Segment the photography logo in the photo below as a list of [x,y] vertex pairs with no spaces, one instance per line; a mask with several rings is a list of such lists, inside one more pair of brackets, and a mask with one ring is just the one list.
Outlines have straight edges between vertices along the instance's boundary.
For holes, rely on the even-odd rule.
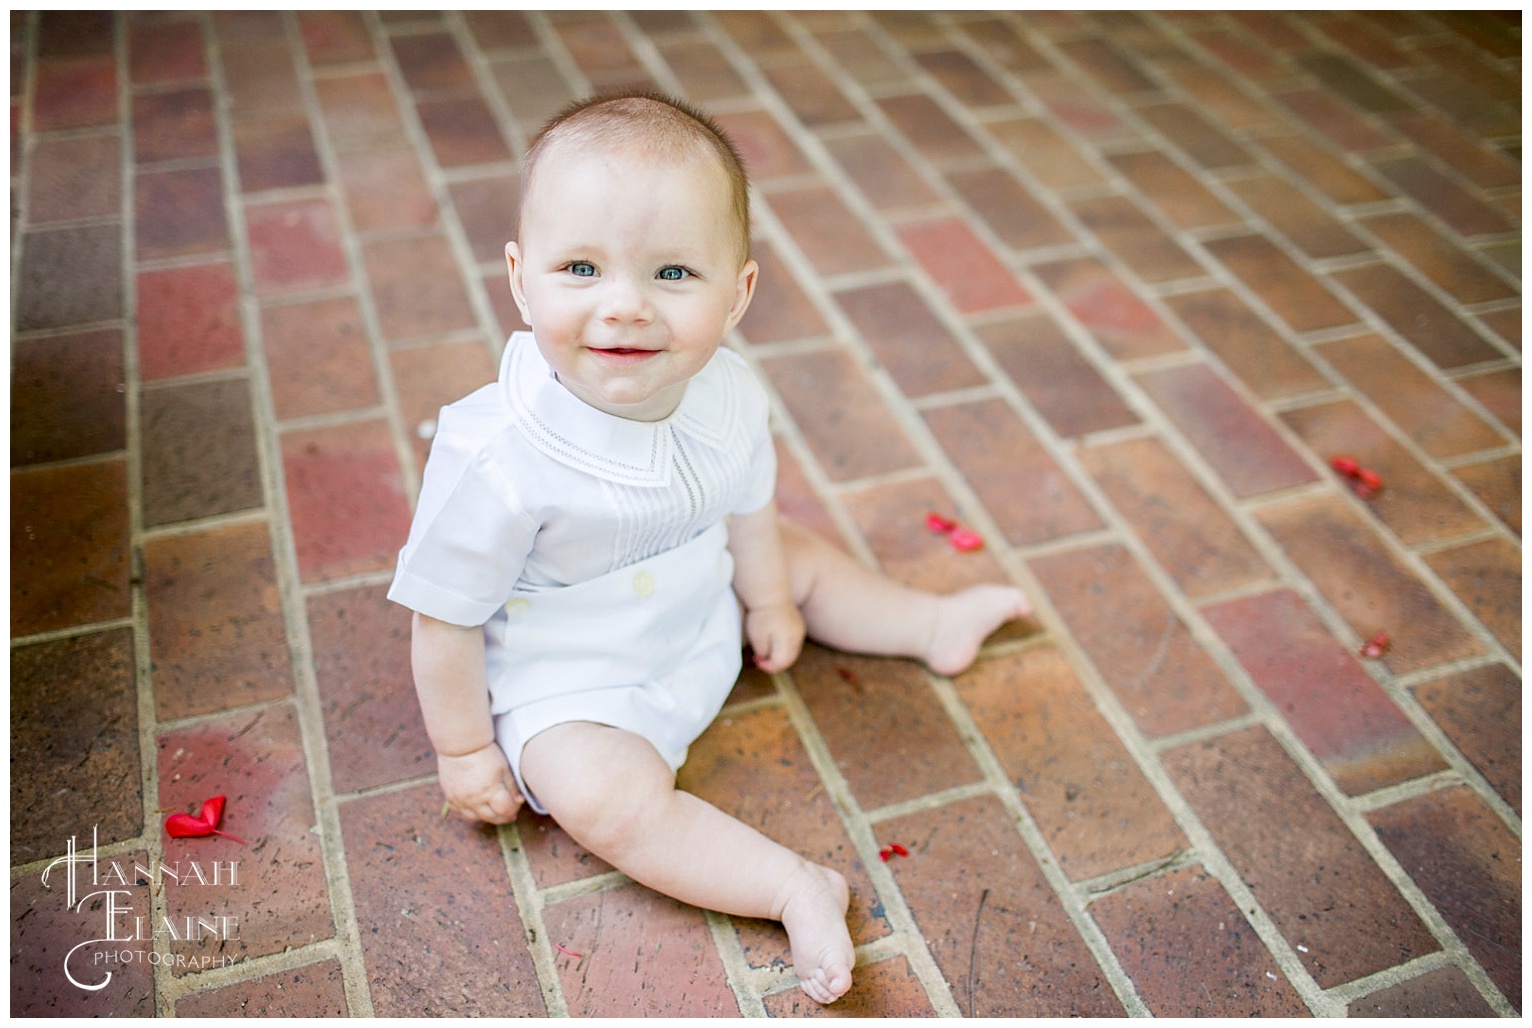
[[[238,861],[199,861],[153,862],[123,861],[98,857],[95,826],[89,852],[79,852],[75,835],[68,838],[65,855],[50,862],[41,874],[41,885],[52,890],[55,870],[63,875],[67,909],[85,915],[100,934],[79,943],[66,952],[62,967],[67,980],[78,989],[94,992],[104,988],[112,980],[112,967],[134,963],[167,964],[183,969],[198,969],[235,963],[238,956],[200,956],[158,951],[152,947],[157,943],[237,940],[240,926],[237,917],[215,915],[153,916],[146,910],[150,899],[141,887],[234,886],[238,885]],[[135,905],[135,888],[146,906],[143,910]],[[82,981],[80,977],[97,978],[97,982]]]

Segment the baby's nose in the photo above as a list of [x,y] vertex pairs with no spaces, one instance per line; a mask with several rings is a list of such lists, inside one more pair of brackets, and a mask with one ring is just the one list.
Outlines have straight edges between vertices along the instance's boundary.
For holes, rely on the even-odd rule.
[[641,284],[626,276],[617,276],[608,279],[603,292],[600,312],[603,319],[609,321],[646,321],[651,315],[647,292]]

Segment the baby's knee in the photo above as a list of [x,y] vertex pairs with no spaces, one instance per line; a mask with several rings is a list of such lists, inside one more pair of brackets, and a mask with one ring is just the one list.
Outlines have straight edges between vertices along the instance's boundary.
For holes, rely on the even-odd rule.
[[629,732],[584,722],[553,727],[529,740],[522,752],[521,776],[544,809],[576,840],[598,854],[622,850],[651,825],[654,805],[674,791],[674,773],[647,741]]

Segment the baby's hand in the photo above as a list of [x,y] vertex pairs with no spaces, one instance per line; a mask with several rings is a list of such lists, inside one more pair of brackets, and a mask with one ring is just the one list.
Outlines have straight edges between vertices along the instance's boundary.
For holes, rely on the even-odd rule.
[[790,602],[754,608],[746,613],[745,632],[754,654],[756,666],[769,673],[781,671],[792,665],[800,653],[805,635],[805,624],[796,604]]
[[438,755],[439,783],[450,808],[466,820],[502,824],[513,821],[524,800],[502,751],[495,743],[491,742],[477,751],[457,756]]

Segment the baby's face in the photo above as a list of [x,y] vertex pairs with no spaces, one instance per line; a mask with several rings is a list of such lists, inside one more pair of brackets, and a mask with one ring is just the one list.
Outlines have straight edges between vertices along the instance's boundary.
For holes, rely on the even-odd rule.
[[524,204],[520,239],[506,247],[513,295],[542,352],[562,384],[587,404],[617,416],[642,421],[661,420],[676,410],[690,378],[705,366],[744,312],[753,291],[757,265],[741,261],[727,179],[721,169],[701,159],[647,160],[622,154],[584,153],[567,148],[543,156]]

